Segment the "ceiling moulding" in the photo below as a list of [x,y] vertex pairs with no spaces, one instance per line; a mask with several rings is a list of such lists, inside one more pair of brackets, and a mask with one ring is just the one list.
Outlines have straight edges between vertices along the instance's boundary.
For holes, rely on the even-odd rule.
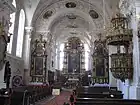
[[9,8],[11,12],[12,13],[16,11],[16,9],[9,0],[0,0],[0,4],[3,6],[5,6]]

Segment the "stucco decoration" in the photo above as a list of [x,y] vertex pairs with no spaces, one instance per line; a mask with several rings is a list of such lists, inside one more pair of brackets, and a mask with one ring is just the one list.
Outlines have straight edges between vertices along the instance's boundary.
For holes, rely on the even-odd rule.
[[50,11],[50,10],[46,12],[43,16],[44,19],[47,19],[52,16],[53,12],[54,11]]
[[119,7],[122,13],[126,15],[133,15],[133,17],[136,13],[135,1],[133,0],[120,0]]
[[[87,0],[89,1],[83,0],[41,0],[38,5],[34,14],[33,20],[32,22],[33,27],[35,27],[35,31],[32,37],[34,41],[38,36],[38,33],[41,33],[48,39],[47,31],[50,30],[51,34],[52,32],[53,41],[58,41],[64,39],[68,39],[66,38],[71,37],[75,35],[70,33],[77,33],[76,36],[81,38],[87,42],[90,43],[91,41],[91,39],[95,39],[95,34],[90,34],[90,35],[87,33],[98,33],[95,31],[99,31],[99,32],[103,31],[103,26],[104,22],[103,16],[104,16],[103,12],[103,8],[100,7],[104,4],[102,4],[102,1],[96,0]],[[106,6],[105,10],[106,14],[105,19],[107,24],[109,22],[109,18],[108,17],[110,16],[111,12],[108,13],[108,4],[106,4]],[[43,16],[47,11],[51,11],[53,12],[51,16],[47,19],[44,19]],[[93,11],[91,11],[92,18],[89,13],[90,10],[95,10],[94,11],[95,15],[94,16]],[[70,4],[69,8],[67,7],[66,6],[67,3]],[[74,6],[70,6],[74,4]]]
[[72,2],[69,2],[64,5],[68,8],[75,8],[76,7],[76,3]]
[[22,76],[16,75],[17,76],[13,76],[12,81],[12,87],[16,87],[23,86],[23,80]]
[[[91,4],[87,2],[81,1],[77,1],[73,0],[73,3],[77,4],[76,5],[76,7],[74,8],[68,8],[64,5],[71,2],[65,1],[67,0],[62,0],[62,1],[50,3],[52,4],[48,6],[46,5],[45,4],[43,8],[43,5],[42,8],[38,9],[37,10],[35,14],[34,13],[35,17],[33,20],[33,25],[35,25],[36,29],[42,31],[45,29],[45,30],[48,29],[49,25],[58,19],[62,17],[63,14],[66,14],[67,12],[67,15],[71,13],[74,14],[75,14],[79,15],[75,12],[77,11],[85,13],[87,16],[87,17],[89,16],[89,12],[90,10],[94,10],[98,13],[98,17],[99,17],[97,21],[103,20],[102,19],[101,14],[103,14],[101,10],[97,8],[98,7],[93,4]],[[45,19],[44,21],[43,16],[44,14],[48,12],[46,11],[50,11],[50,9],[53,13],[53,17],[52,15],[49,19]],[[58,16],[58,17],[56,20],[55,17],[57,17],[57,15],[58,15],[61,14],[61,16]],[[85,20],[89,21],[88,17],[87,19],[86,17]],[[85,16],[80,16],[83,17]]]
[[93,10],[90,10],[89,12],[90,16],[94,19],[97,19],[99,16],[97,12]]

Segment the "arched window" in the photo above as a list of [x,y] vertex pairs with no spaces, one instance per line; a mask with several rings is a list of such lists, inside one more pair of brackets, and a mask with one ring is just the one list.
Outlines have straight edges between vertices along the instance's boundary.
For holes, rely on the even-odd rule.
[[18,31],[17,44],[16,52],[16,56],[21,57],[22,57],[22,53],[23,43],[24,29],[25,19],[25,14],[23,8],[20,12],[19,23]]
[[85,68],[87,72],[89,68],[89,54],[90,50],[89,49],[88,44],[84,44],[85,54]]
[[[11,53],[12,49],[13,36],[14,32],[15,18],[15,12],[11,14],[10,13],[10,17],[11,27],[9,29],[9,33],[13,35],[10,37],[10,43],[8,43],[7,48],[7,52],[10,53]],[[16,4],[15,0],[13,0],[12,4],[15,6],[16,9]]]
[[64,55],[64,44],[61,44],[60,47],[60,70],[64,69],[63,68]]

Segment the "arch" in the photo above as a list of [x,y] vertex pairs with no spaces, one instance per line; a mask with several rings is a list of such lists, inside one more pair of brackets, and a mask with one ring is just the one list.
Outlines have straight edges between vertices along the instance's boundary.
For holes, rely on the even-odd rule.
[[23,9],[22,8],[20,12],[19,23],[18,32],[17,41],[16,54],[16,56],[21,57],[22,57],[22,53],[23,43],[24,29],[25,21],[25,14]]
[[[9,29],[9,33],[13,35],[10,37],[10,41],[7,46],[7,52],[10,53],[11,53],[12,49],[12,45],[14,32],[15,18],[16,12],[15,12],[11,14],[10,15],[10,19],[11,27]],[[12,4],[15,6],[16,9],[16,2],[17,1],[13,0]]]

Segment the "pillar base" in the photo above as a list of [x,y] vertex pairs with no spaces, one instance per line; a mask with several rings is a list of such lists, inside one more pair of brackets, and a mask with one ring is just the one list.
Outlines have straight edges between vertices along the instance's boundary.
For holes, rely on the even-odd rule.
[[2,88],[6,88],[6,84],[1,82],[0,85],[0,90]]
[[4,77],[5,67],[5,65],[1,71],[0,69],[0,90],[2,88],[6,88],[6,83],[4,83]]
[[132,86],[130,86],[129,91],[129,99],[140,99],[140,86],[136,85]]
[[124,99],[129,99],[129,90],[130,86],[128,85],[124,85],[123,90],[123,95],[124,93],[123,98]]

